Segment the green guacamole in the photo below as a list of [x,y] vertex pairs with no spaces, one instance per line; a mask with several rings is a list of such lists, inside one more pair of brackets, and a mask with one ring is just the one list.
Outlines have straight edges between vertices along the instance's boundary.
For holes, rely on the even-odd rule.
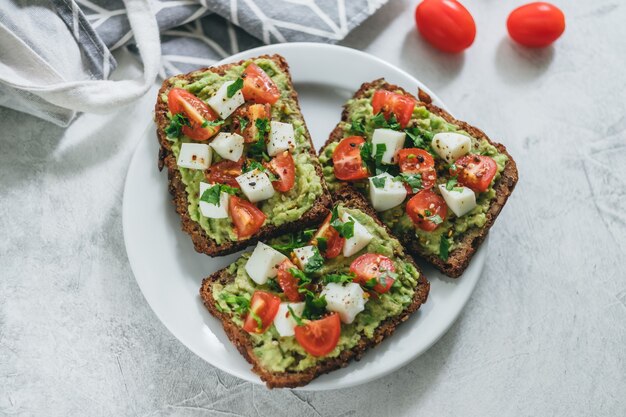
[[[446,220],[442,223],[432,232],[428,232],[414,226],[405,209],[407,199],[404,203],[391,209],[380,213],[381,220],[398,236],[403,236],[417,239],[425,251],[440,256],[441,239],[447,238],[449,243],[449,252],[453,251],[464,234],[470,229],[483,227],[487,219],[486,214],[492,201],[495,197],[494,185],[498,180],[508,160],[507,156],[501,153],[485,139],[477,139],[445,120],[441,117],[432,113],[422,106],[416,106],[413,112],[412,122],[416,122],[419,127],[431,133],[448,132],[455,132],[470,136],[473,145],[470,153],[486,155],[494,159],[498,167],[498,171],[488,190],[476,196],[477,206],[470,212],[459,218],[449,209]],[[366,92],[363,98],[348,100],[347,107],[349,115],[347,121],[365,119],[364,129],[366,138],[370,142],[375,128],[370,120],[374,116],[371,102],[371,98],[375,89]],[[332,164],[332,155],[339,142],[333,142],[321,151],[319,159],[322,164],[324,177],[330,190],[336,190],[342,183],[334,176],[334,170]],[[445,184],[450,178],[446,162],[432,152],[435,162],[438,175],[437,184]],[[345,137],[356,135],[351,129],[351,123],[341,122]],[[367,182],[354,182],[355,187],[367,195]],[[438,187],[432,187],[435,192]]]
[[[324,266],[315,275],[319,277],[331,273],[348,273],[351,261],[365,253],[377,253],[390,257],[398,274],[398,285],[393,285],[389,292],[383,294],[377,299],[371,298],[366,302],[364,311],[360,312],[352,324],[341,324],[341,334],[337,347],[326,357],[315,357],[307,353],[297,342],[294,337],[280,337],[273,325],[263,334],[251,335],[254,346],[254,352],[263,367],[274,372],[301,371],[313,366],[319,361],[329,357],[336,357],[343,351],[351,348],[356,345],[363,335],[371,339],[376,329],[384,319],[400,314],[412,301],[419,278],[419,274],[413,265],[405,260],[404,250],[399,242],[391,236],[370,217],[358,209],[348,208],[338,205],[339,216],[346,211],[366,228],[374,236],[368,246],[349,258],[341,256],[325,262]],[[244,268],[250,255],[249,252],[228,267],[229,273],[236,276],[234,282],[224,285],[217,283],[213,285],[213,293],[219,309],[233,314],[232,320],[239,325],[243,325],[243,319],[231,310],[231,306],[223,300],[223,294],[251,297],[254,291],[260,289],[276,293],[272,288],[255,284],[249,277]]]
[[[296,170],[296,181],[294,187],[287,193],[275,193],[273,197],[257,204],[267,217],[265,224],[279,225],[297,220],[312,207],[323,192],[321,179],[315,172],[314,160],[310,153],[310,144],[305,134],[305,123],[297,109],[297,105],[292,97],[287,75],[270,59],[256,59],[252,60],[269,75],[281,91],[281,97],[272,107],[272,120],[293,124],[296,143],[296,148],[293,153]],[[219,244],[237,239],[231,219],[212,219],[203,216],[199,209],[199,185],[205,178],[204,171],[182,168],[178,168],[188,195],[188,209],[191,219],[199,223],[206,233]],[[209,71],[203,72],[199,71],[191,74],[191,81],[172,78],[170,86],[184,88],[206,101],[217,91],[224,82],[238,79],[248,64],[247,62],[242,65],[232,67],[222,76]],[[167,137],[171,142],[171,148],[177,159],[182,143],[193,141],[182,134],[179,138]],[[230,132],[231,121],[229,117],[222,126],[221,132]],[[214,151],[212,165],[222,159]],[[167,103],[167,94],[163,94],[161,98]]]

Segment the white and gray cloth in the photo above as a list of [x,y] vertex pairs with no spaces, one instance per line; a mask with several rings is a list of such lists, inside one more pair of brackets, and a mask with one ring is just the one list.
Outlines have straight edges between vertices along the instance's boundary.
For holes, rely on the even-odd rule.
[[[10,0],[0,8],[0,105],[28,113],[66,127],[79,111],[100,113],[113,110],[138,98],[148,90],[158,76],[164,77],[209,65],[238,52],[264,44],[283,42],[306,41],[334,43],[340,40],[388,0],[30,0],[26,1]],[[131,47],[143,62],[142,78],[111,81],[109,77],[117,62],[111,52],[122,47]]]

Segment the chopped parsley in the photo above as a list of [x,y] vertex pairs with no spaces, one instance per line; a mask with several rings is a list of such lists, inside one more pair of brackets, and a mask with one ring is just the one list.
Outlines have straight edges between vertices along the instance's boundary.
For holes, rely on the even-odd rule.
[[228,98],[232,98],[237,92],[238,91],[242,89],[243,85],[243,79],[240,77],[227,87],[227,96]]
[[341,237],[348,239],[354,236],[354,220],[347,221],[349,222],[344,222],[339,219],[338,214],[337,207],[335,206],[332,211],[332,213],[330,225],[337,230]]
[[[295,233],[290,234],[283,238],[284,242],[279,243],[271,245],[274,249],[284,254],[288,255],[296,248],[302,247],[307,245],[316,231],[316,229],[309,229]],[[319,239],[322,238],[318,238],[318,246],[319,244]]]
[[352,132],[357,133],[361,135],[365,135],[366,133],[363,119],[358,120],[355,118],[356,119],[352,119],[351,128]]
[[249,310],[250,306],[250,299],[243,295],[236,295],[225,293],[220,294],[220,298],[226,302],[234,312],[242,316]]
[[401,127],[394,114],[393,114],[387,119],[381,111],[376,115],[370,119],[372,124],[374,128],[385,128],[395,130],[399,130]]
[[216,184],[205,190],[200,198],[201,201],[218,206],[220,206],[220,201],[221,191],[229,194],[234,195],[238,192],[237,188],[232,187],[224,184]]
[[429,146],[434,136],[434,133],[430,132],[419,127],[415,126],[416,127],[411,127],[404,130],[407,135],[412,141],[415,147],[424,149]]
[[255,120],[255,127],[257,128],[256,139],[260,140],[264,138],[266,133],[270,132],[270,127],[269,120],[265,118],[259,118]]
[[255,312],[251,310],[249,313],[249,314],[255,321],[257,325],[257,328],[258,330],[262,330],[263,326],[263,324],[262,320]]
[[304,295],[305,301],[305,306],[301,317],[311,320],[320,318],[325,312],[326,304],[327,304],[324,296],[318,297],[308,287],[312,282],[311,278],[298,268],[293,267],[289,269],[289,273],[298,280],[298,292]]
[[439,214],[435,214],[428,217],[427,219],[436,225],[442,224],[443,220]]
[[405,173],[401,173],[393,179],[396,181],[400,181],[406,184],[411,188],[413,193],[415,193],[422,189],[422,178],[420,173],[414,174]]
[[169,126],[165,130],[166,135],[169,137],[179,137],[181,133],[182,126],[190,126],[190,123],[187,117],[183,113],[179,113],[172,116]]
[[243,117],[238,117],[239,124],[240,128],[240,132],[241,130],[243,132],[246,128],[249,122],[249,121],[247,118]]
[[440,243],[440,258],[445,261],[448,259],[449,253],[450,243],[447,237],[441,236]]
[[246,173],[254,170],[258,170],[267,174],[271,182],[272,181],[276,181],[279,179],[275,174],[262,164],[260,162],[252,160],[253,161],[247,161],[245,165],[243,167],[241,172]]
[[212,121],[206,120],[205,119],[201,126],[202,128],[219,126],[223,124],[224,124],[225,121],[223,120],[210,120]]
[[300,326],[304,325],[302,318],[300,317],[295,313],[290,305],[288,305],[288,310],[294,320],[298,326]]
[[321,269],[324,263],[324,260],[319,251],[317,247],[313,246],[313,256],[310,257],[304,268],[304,273],[312,273]]
[[377,188],[384,188],[386,182],[386,178],[384,177],[373,177],[372,180],[372,184]]
[[352,282],[354,279],[354,275],[346,274],[328,274],[323,277],[323,280],[325,284],[332,283],[345,283]]

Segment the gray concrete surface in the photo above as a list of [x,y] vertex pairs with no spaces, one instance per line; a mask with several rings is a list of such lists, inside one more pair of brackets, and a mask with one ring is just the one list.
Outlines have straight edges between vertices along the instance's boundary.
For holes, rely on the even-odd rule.
[[[15,416],[209,416],[315,416],[319,415],[426,416],[626,416],[626,129],[626,4],[617,0],[561,1],[569,23],[564,37],[550,49],[530,51],[512,45],[506,38],[504,24],[508,11],[521,2],[467,1],[480,29],[474,46],[462,56],[448,56],[433,50],[416,36],[413,20],[414,1],[394,0],[349,36],[343,44],[368,51],[416,75],[442,97],[457,116],[478,125],[505,144],[518,161],[521,179],[518,188],[492,231],[490,253],[483,277],[462,316],[444,337],[424,355],[393,375],[353,389],[315,393],[265,390],[218,371],[187,350],[158,321],[143,298],[130,270],[122,238],[121,207],[124,176],[140,131],[150,117],[153,92],[135,105],[105,116],[83,115],[67,130],[1,107],[0,111],[0,415]],[[132,74],[138,70],[130,59],[122,57],[121,73]]]

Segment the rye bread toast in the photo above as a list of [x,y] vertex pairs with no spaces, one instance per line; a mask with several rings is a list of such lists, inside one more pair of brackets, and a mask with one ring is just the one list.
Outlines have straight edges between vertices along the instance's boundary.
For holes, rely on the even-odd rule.
[[[474,137],[484,139],[497,148],[499,152],[507,155],[508,160],[500,177],[494,185],[496,196],[492,201],[486,214],[486,222],[482,228],[472,228],[463,235],[456,249],[451,252],[445,261],[438,256],[423,250],[411,232],[404,235],[395,234],[411,254],[424,259],[448,276],[455,278],[459,277],[467,267],[471,259],[484,239],[512,192],[518,180],[518,172],[516,164],[504,145],[495,142],[488,138],[486,134],[479,129],[455,118],[444,110],[434,105],[430,96],[422,90],[418,90],[418,105],[423,105],[432,113],[440,116],[448,122],[456,125]],[[397,85],[388,84],[383,78],[364,83],[352,98],[362,98],[365,93],[373,88],[394,91],[401,91],[406,95],[413,96]],[[345,134],[340,124],[331,133],[329,138],[320,150],[325,148],[330,144],[343,138]],[[341,118],[342,122],[350,122],[348,109],[344,108]],[[346,181],[341,183],[347,187],[353,189]]]
[[[219,282],[223,284],[230,282],[233,278],[228,272],[226,268],[218,271],[203,280],[200,290],[200,295],[204,304],[212,315],[220,320],[227,335],[232,342],[249,363],[253,365],[252,371],[259,375],[269,388],[287,387],[292,388],[305,385],[318,376],[332,371],[347,366],[351,360],[359,360],[368,349],[376,346],[393,333],[398,325],[407,320],[427,299],[430,287],[429,283],[411,257],[406,252],[404,258],[414,266],[420,274],[412,301],[400,314],[386,319],[377,327],[372,338],[367,338],[364,334],[353,348],[343,351],[337,357],[325,359],[312,367],[300,372],[273,372],[262,367],[254,353],[249,334],[231,320],[229,316],[218,309],[212,293],[212,287],[214,283]],[[347,188],[342,188],[334,197],[337,202],[341,202],[348,207],[359,209],[368,215],[389,233],[388,229],[377,219],[376,214],[368,203],[359,193]]]
[[221,256],[236,252],[261,240],[287,233],[296,231],[321,221],[327,212],[326,208],[331,204],[331,199],[325,184],[321,168],[310,135],[299,106],[298,96],[293,86],[287,62],[281,55],[264,55],[250,59],[264,58],[273,60],[286,75],[288,79],[290,97],[295,104],[297,112],[295,116],[300,118],[304,126],[304,134],[310,145],[309,153],[317,175],[321,178],[323,192],[308,211],[296,221],[282,224],[278,226],[266,223],[256,234],[247,239],[230,241],[219,244],[207,234],[201,226],[191,218],[188,209],[188,198],[186,188],[177,165],[176,159],[165,131],[170,122],[167,115],[169,110],[167,103],[162,100],[162,96],[168,92],[175,80],[182,79],[190,80],[194,78],[194,74],[209,71],[222,75],[231,67],[240,65],[250,60],[245,60],[220,66],[200,69],[191,73],[177,76],[165,80],[158,94],[155,109],[155,120],[157,127],[157,137],[160,147],[158,157],[158,166],[160,171],[167,166],[169,183],[169,191],[176,209],[181,218],[182,230],[190,235],[196,251],[212,256]]

